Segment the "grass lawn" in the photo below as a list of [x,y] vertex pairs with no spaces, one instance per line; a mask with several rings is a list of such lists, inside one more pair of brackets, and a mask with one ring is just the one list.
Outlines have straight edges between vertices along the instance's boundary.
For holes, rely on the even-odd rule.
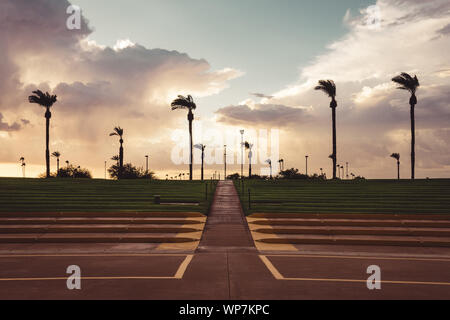
[[[437,179],[435,180],[400,180],[331,181],[277,180],[270,181],[248,180],[244,181],[244,194],[242,194],[242,186],[239,180],[234,182],[239,193],[244,210],[246,214],[257,213],[289,212],[306,213],[364,213],[445,214],[450,213],[450,179]],[[251,209],[248,209],[248,189],[250,189],[251,199]]]
[[[12,178],[0,178],[0,212],[87,212],[122,212],[126,211],[141,212],[198,212],[207,214],[215,188],[215,186],[211,181],[205,182],[195,181],[168,181],[124,180],[120,181],[93,179],[34,179]],[[162,204],[154,204],[154,195],[160,195]],[[208,184],[208,200],[206,200],[206,183]]]

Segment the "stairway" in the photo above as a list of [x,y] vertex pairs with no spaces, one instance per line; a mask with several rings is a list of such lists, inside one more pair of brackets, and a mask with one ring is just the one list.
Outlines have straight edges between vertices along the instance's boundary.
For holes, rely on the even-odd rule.
[[249,215],[248,221],[254,239],[258,242],[273,244],[289,244],[294,245],[309,244],[362,245],[393,246],[422,247],[450,247],[450,215],[408,215],[394,214],[390,215],[384,214],[261,214]]
[[182,243],[198,241],[202,232],[206,218],[201,213],[172,213],[162,212],[140,213],[127,212],[109,213],[68,213],[64,212],[58,213],[47,213],[37,212],[35,213],[0,213],[0,243]]

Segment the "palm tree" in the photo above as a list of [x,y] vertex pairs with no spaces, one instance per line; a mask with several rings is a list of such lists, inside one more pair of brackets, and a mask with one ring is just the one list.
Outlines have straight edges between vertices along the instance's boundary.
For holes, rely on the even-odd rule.
[[65,162],[68,169],[69,165],[69,161],[67,160]]
[[337,157],[336,134],[336,113],[337,103],[336,98],[336,86],[333,80],[320,80],[319,85],[315,87],[315,90],[320,90],[324,92],[331,98],[330,107],[332,110],[332,134],[333,152],[331,158],[333,161],[333,179],[336,179]]
[[398,180],[400,180],[400,154],[398,153],[394,153],[390,156],[393,158],[397,160],[397,172]]
[[195,104],[191,95],[189,95],[186,97],[179,95],[177,99],[174,100],[171,104],[172,110],[181,109],[188,109],[188,114],[187,118],[189,123],[190,147],[190,158],[189,169],[190,177],[189,175],[190,180],[192,180],[192,176],[193,166],[192,168],[193,160],[193,148],[192,127],[192,123],[194,119],[194,116],[192,111],[196,109],[196,104]]
[[45,116],[46,120],[46,177],[49,178],[50,176],[50,162],[49,141],[49,131],[51,114],[50,109],[53,105],[53,104],[57,102],[57,95],[51,95],[47,92],[44,94],[41,90],[37,90],[32,92],[34,95],[29,96],[29,102],[38,104],[46,108]]
[[196,144],[194,147],[201,150],[201,179],[203,182],[204,178],[204,153],[206,146],[207,145],[201,144]]
[[124,130],[120,127],[115,127],[114,130],[109,136],[118,136],[120,137],[119,142],[120,142],[119,155],[119,168],[118,177],[120,180],[123,169],[123,138]]
[[265,162],[269,164],[270,172],[270,179],[272,179],[272,163],[271,159],[267,159]]
[[416,92],[419,86],[420,86],[419,81],[416,75],[413,77],[406,73],[401,73],[401,75],[395,77],[391,80],[399,85],[398,89],[407,90],[411,95],[409,103],[410,105],[411,134],[411,179],[414,180],[415,178],[415,106],[417,102]]
[[252,176],[252,151],[253,145],[246,141],[244,144],[246,150],[249,150],[248,154],[249,162],[249,180]]
[[22,157],[18,160],[20,160],[22,169],[23,176],[25,179],[25,165],[26,167],[25,159],[26,158]]
[[57,158],[57,176],[59,176],[59,163],[60,159],[59,159],[61,155],[60,152],[56,151],[52,153],[52,156]]
[[118,155],[114,155],[111,159],[111,160],[116,161],[117,165],[119,165],[119,161],[120,159]]

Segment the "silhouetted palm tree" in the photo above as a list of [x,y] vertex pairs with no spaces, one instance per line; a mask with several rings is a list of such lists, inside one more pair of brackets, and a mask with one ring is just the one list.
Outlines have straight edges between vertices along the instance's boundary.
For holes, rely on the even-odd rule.
[[25,165],[26,167],[25,159],[26,158],[22,157],[18,160],[20,160],[22,169],[23,176],[25,179]]
[[272,163],[271,159],[267,159],[265,162],[269,164],[270,172],[270,179],[272,179]]
[[193,167],[192,169],[193,159],[193,146],[192,127],[192,123],[194,119],[194,116],[192,111],[196,109],[196,104],[195,104],[191,95],[189,95],[186,97],[179,95],[177,99],[174,100],[171,104],[172,110],[181,109],[188,109],[188,114],[187,118],[189,123],[190,147],[190,157],[189,170],[190,175],[189,177],[191,181],[192,179],[192,175]]
[[397,172],[398,180],[400,180],[400,154],[398,153],[394,153],[390,156],[393,158],[397,160]]
[[119,161],[120,159],[118,155],[116,155],[112,157],[111,160],[116,161],[117,165],[119,165]]
[[38,104],[46,108],[45,116],[46,120],[46,177],[49,178],[50,176],[50,161],[49,140],[49,131],[51,114],[50,109],[53,105],[53,104],[57,102],[57,95],[51,95],[47,92],[44,94],[41,90],[37,90],[32,92],[34,95],[29,96],[29,102]]
[[196,144],[194,147],[201,150],[201,179],[203,182],[204,178],[204,153],[206,146],[207,145],[201,144]]
[[120,142],[119,155],[119,169],[118,178],[120,179],[122,174],[123,168],[123,138],[124,130],[120,127],[115,127],[113,132],[109,134],[111,135],[109,136],[118,136],[120,137],[119,142]]
[[52,156],[57,158],[57,176],[59,176],[59,163],[60,159],[59,159],[61,155],[60,152],[56,151],[52,153]]
[[409,103],[410,105],[411,132],[411,179],[415,179],[415,106],[417,102],[416,92],[419,86],[420,86],[419,81],[416,75],[413,77],[406,73],[401,73],[401,75],[395,77],[391,80],[399,85],[398,89],[407,90],[411,95]]
[[336,179],[337,160],[336,131],[336,110],[337,106],[336,95],[336,86],[333,80],[320,80],[319,85],[315,87],[315,90],[320,90],[326,93],[331,99],[330,107],[332,110],[332,134],[333,152],[331,158],[333,161],[333,179]]
[[246,141],[244,144],[246,150],[249,150],[248,154],[249,162],[249,178],[253,177],[252,176],[252,151],[253,145]]

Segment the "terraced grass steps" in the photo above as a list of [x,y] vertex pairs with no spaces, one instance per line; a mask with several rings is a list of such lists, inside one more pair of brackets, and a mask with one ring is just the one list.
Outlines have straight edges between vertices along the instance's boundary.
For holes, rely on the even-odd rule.
[[422,237],[400,236],[395,237],[393,236],[362,236],[340,235],[290,235],[282,237],[259,239],[255,241],[273,244],[295,244],[299,245],[304,244],[347,245],[362,245],[385,246],[423,247],[450,247],[450,237]]
[[111,225],[116,224],[121,225],[125,224],[132,225],[147,225],[151,224],[158,225],[188,225],[199,224],[198,220],[183,218],[132,218],[97,218],[93,217],[85,218],[53,218],[51,217],[47,218],[43,217],[39,218],[0,218],[0,226],[3,225],[58,225],[60,224],[65,225],[106,224]]
[[169,227],[157,225],[141,225],[137,226],[123,225],[72,225],[68,226],[64,225],[54,225],[50,226],[46,225],[27,225],[23,226],[19,225],[10,225],[6,226],[0,226],[0,234],[47,233],[159,233],[189,233],[202,231],[201,229],[187,228],[181,226],[175,227]]
[[99,233],[87,233],[83,234],[69,233],[64,234],[43,234],[39,235],[31,234],[0,234],[0,243],[181,243],[199,241],[200,240],[196,238],[178,237],[176,233],[148,234],[139,234],[107,233],[103,234]]
[[370,215],[350,214],[346,215],[338,214],[293,214],[259,213],[251,215],[247,218],[252,235],[255,241],[263,243],[300,245],[311,244],[371,245],[396,246],[450,247],[450,220],[448,215],[400,215],[394,214]]
[[198,217],[203,217],[204,215],[198,212],[53,212],[0,212],[0,218],[47,218],[51,217],[56,218],[175,218]]
[[203,214],[192,212],[145,212],[141,213],[131,212],[35,212],[16,213],[0,212],[0,243],[176,243],[199,242],[206,219]]
[[444,237],[450,237],[450,228],[400,228],[360,227],[335,227],[331,228],[327,227],[314,227],[308,226],[302,227],[284,226],[282,227],[274,227],[270,228],[254,229],[254,232],[283,235],[288,234],[304,234],[327,235],[377,235],[400,236],[421,236]]

